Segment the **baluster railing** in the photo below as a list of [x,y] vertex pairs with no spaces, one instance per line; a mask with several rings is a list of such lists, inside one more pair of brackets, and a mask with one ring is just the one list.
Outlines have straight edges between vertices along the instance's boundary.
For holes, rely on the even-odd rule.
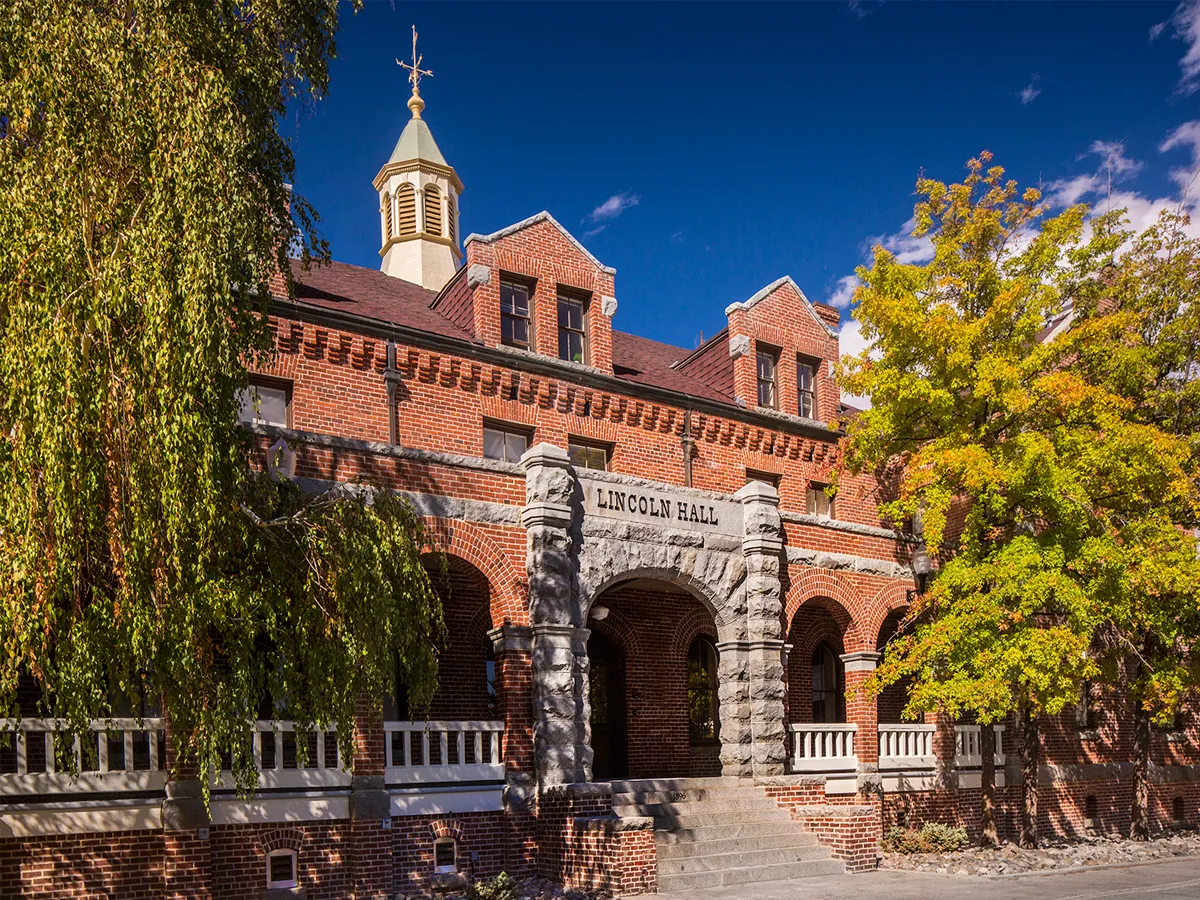
[[880,767],[884,769],[931,767],[936,764],[936,757],[933,750],[933,741],[936,728],[933,724],[888,724],[878,726]]
[[[982,766],[981,725],[956,725],[955,730],[956,737],[955,754],[955,766],[963,768],[973,768]],[[1004,765],[1006,758],[1004,748],[1005,725],[997,724],[992,726],[995,732],[994,764],[998,766]]]
[[[325,729],[316,729],[306,735],[307,745],[302,752],[293,721],[258,720],[254,723],[249,735],[252,758],[259,772],[259,788],[286,788],[299,789],[344,786],[350,784],[351,776],[340,764],[337,751],[335,726]],[[229,767],[233,760],[226,756],[218,783],[222,787],[233,787],[234,779]]]
[[385,721],[386,780],[390,783],[411,784],[503,780],[504,766],[501,757],[501,742],[504,726],[503,721]]
[[163,720],[158,718],[118,718],[93,721],[85,735],[76,735],[67,743],[67,726],[63,720],[42,718],[0,719],[0,793],[13,795],[154,790],[166,783],[160,753],[160,743],[165,740]]
[[789,726],[792,736],[792,771],[856,771],[857,759],[854,748],[854,739],[858,725],[847,723],[794,723]]

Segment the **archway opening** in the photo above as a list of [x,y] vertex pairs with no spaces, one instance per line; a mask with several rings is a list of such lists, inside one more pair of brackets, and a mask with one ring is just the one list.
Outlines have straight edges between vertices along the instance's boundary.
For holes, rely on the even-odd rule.
[[608,610],[603,619],[590,619],[589,653],[593,768],[595,778],[701,777],[721,774],[717,633],[712,614],[694,595],[675,585],[658,579],[634,578],[602,591],[591,608]]
[[[906,721],[911,722],[915,720],[904,720],[903,711],[908,701],[912,678],[906,677],[880,691],[877,701],[878,724],[900,724]],[[888,642],[892,640],[898,632],[907,610],[902,608],[891,611],[881,626],[876,645],[876,651],[885,654]],[[922,713],[915,721],[923,722],[925,717]]]
[[792,647],[788,660],[788,721],[794,723],[838,723],[846,721],[844,665],[841,658],[844,652],[844,636],[849,620],[840,609],[807,602],[799,608],[793,618],[788,639]]

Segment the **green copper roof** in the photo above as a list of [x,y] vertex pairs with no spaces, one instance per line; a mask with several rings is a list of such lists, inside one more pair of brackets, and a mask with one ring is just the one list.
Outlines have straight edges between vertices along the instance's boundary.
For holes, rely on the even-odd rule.
[[414,116],[406,125],[390,157],[388,162],[407,162],[413,160],[421,160],[449,167],[439,149],[426,122],[422,119]]

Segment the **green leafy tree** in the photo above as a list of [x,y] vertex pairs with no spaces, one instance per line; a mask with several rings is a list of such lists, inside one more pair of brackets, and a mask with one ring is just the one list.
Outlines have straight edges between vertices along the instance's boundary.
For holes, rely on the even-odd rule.
[[[842,366],[843,383],[849,392],[870,397],[871,407],[849,424],[843,464],[852,471],[900,467],[898,494],[881,508],[897,524],[919,515],[930,552],[943,562],[930,588],[912,604],[903,633],[892,641],[868,689],[875,692],[904,678],[911,683],[907,712],[937,711],[954,718],[970,713],[985,727],[1016,713],[1023,773],[1021,843],[1035,845],[1037,817],[1038,716],[1055,714],[1078,699],[1081,682],[1101,674],[1098,637],[1113,612],[1111,561],[1156,549],[1196,499],[1187,439],[1138,420],[1129,397],[1113,385],[1078,371],[1078,357],[1064,343],[1044,340],[1046,326],[1070,303],[1100,296],[1104,272],[1126,239],[1115,215],[1087,223],[1085,207],[1073,207],[1050,218],[1037,190],[1020,190],[985,153],[968,164],[968,175],[960,185],[920,179],[914,234],[932,241],[933,259],[905,265],[883,248],[876,248],[872,266],[861,270],[855,315],[872,350]],[[1114,515],[1113,498],[1119,495],[1149,511],[1133,520]]]
[[0,18],[0,479],[6,487],[0,499],[0,708],[14,709],[18,679],[32,677],[43,691],[43,707],[76,734],[92,719],[112,716],[124,698],[162,697],[181,764],[198,765],[203,783],[222,750],[232,748],[241,785],[253,778],[244,731],[264,707],[305,727],[336,722],[344,759],[351,757],[355,698],[390,691],[396,657],[417,704],[434,690],[440,610],[422,563],[420,521],[401,501],[383,491],[341,489],[315,498],[256,474],[262,454],[237,425],[239,393],[248,382],[247,366],[264,360],[272,346],[266,306],[271,278],[279,273],[291,291],[287,251],[323,256],[310,207],[288,193],[294,159],[277,126],[289,105],[300,108],[324,94],[338,14],[334,0],[255,0],[243,3],[164,4],[147,0],[106,0],[80,5],[41,0],[12,0]]

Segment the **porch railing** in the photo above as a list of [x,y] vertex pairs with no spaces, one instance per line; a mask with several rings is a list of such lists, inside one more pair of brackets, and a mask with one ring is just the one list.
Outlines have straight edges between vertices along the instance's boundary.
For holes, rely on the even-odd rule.
[[[165,782],[163,720],[155,718],[137,720],[129,717],[92,722],[90,733],[72,739],[66,734],[64,721],[56,719],[25,718],[20,720],[0,718],[0,793],[12,795],[153,790],[161,788]],[[71,760],[78,775],[71,772]]]
[[[287,788],[301,789],[348,786],[352,776],[340,766],[335,729],[315,730],[305,735],[297,735],[293,722],[284,720],[260,720],[255,722],[249,736],[252,756],[259,773],[259,787],[265,789]],[[218,783],[222,788],[234,786],[230,757],[227,753],[222,761],[222,770]],[[305,742],[306,754],[301,754],[301,742]]]
[[936,758],[933,747],[935,726],[931,724],[889,724],[878,726],[879,746],[879,763],[881,769],[924,768],[936,765]]
[[854,748],[854,739],[858,725],[847,723],[794,723],[789,726],[792,736],[792,771],[856,771],[857,759]]
[[501,743],[504,727],[503,721],[388,721],[384,723],[386,759],[385,777],[389,784],[423,784],[503,780],[505,771],[501,756]]
[[[956,725],[955,730],[956,737],[955,758],[955,766],[968,768],[982,766],[981,725]],[[996,766],[1004,765],[1006,758],[1004,748],[1004,738],[1005,726],[1001,724],[991,726],[995,729],[995,746],[994,759]]]

